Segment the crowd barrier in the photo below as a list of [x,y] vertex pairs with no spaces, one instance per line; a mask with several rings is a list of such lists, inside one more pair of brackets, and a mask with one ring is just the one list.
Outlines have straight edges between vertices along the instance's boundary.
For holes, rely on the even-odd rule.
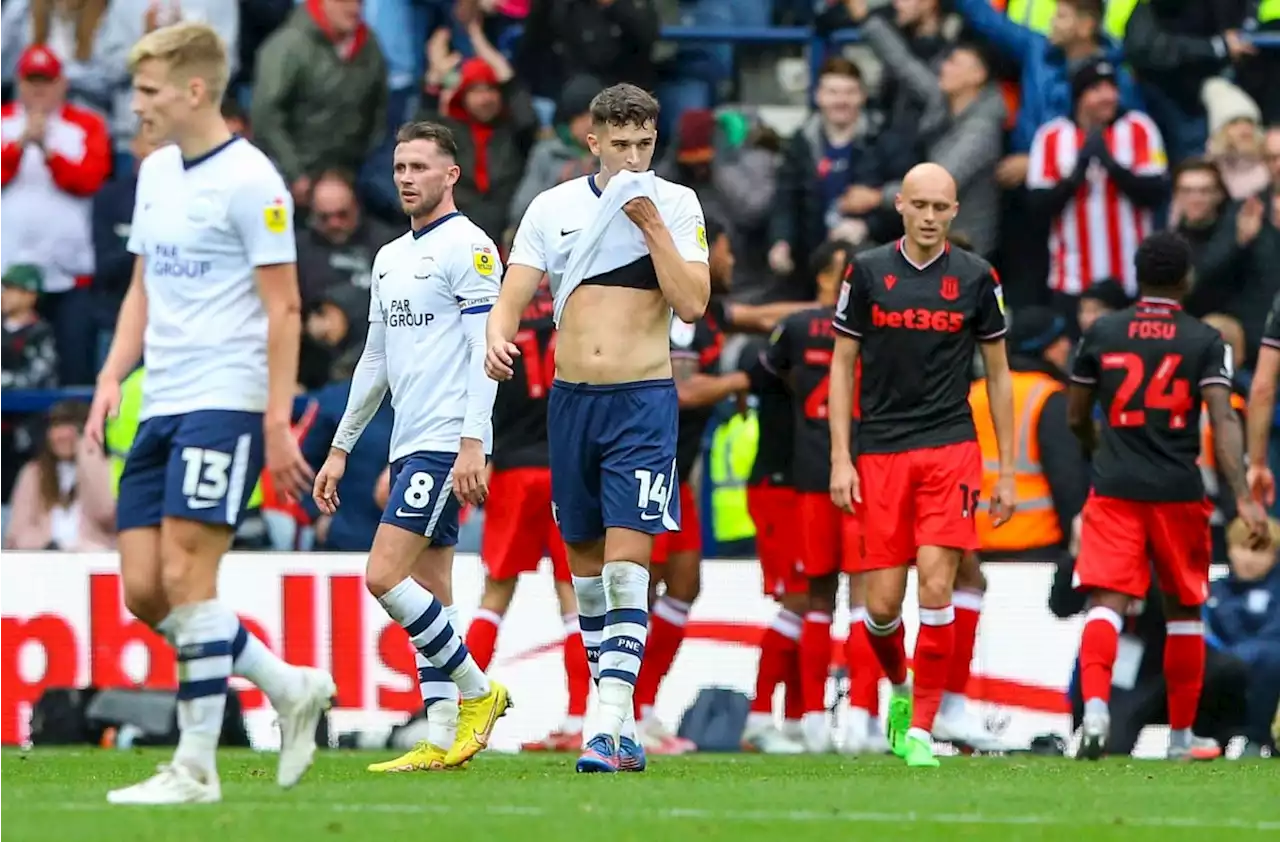
[[[363,585],[364,556],[353,554],[252,553],[230,555],[221,569],[220,594],[256,635],[292,663],[322,666],[332,671],[339,691],[330,721],[335,731],[384,732],[420,707],[413,656],[404,632],[387,617]],[[3,625],[0,676],[0,743],[19,744],[27,738],[31,706],[45,688],[79,686],[173,688],[176,668],[169,648],[124,609],[116,554],[11,553],[0,559],[0,611]],[[1048,564],[988,564],[989,586],[969,693],[996,728],[1013,740],[1028,741],[1039,733],[1071,731],[1065,694],[1077,648],[1080,619],[1058,620],[1047,611],[1046,602],[1053,570]],[[658,715],[673,726],[701,688],[718,685],[752,693],[759,635],[777,609],[761,592],[758,562],[749,559],[705,563],[702,596],[693,607],[688,638],[658,698]],[[513,751],[521,742],[540,738],[559,724],[566,702],[561,656],[562,625],[549,572],[524,577],[501,630],[492,674],[509,684],[517,706],[498,726],[493,746]],[[478,603],[484,574],[477,555],[459,555],[455,568],[455,596],[465,628]],[[238,681],[252,742],[263,749],[278,745],[272,715],[261,694]],[[917,631],[913,596],[905,611],[909,647]],[[837,613],[835,632],[842,639],[848,627],[847,609]]]

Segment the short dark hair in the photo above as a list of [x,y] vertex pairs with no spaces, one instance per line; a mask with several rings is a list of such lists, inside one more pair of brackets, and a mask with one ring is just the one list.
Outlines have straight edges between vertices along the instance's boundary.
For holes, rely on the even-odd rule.
[[654,96],[638,86],[628,83],[619,83],[604,89],[593,97],[588,108],[594,126],[604,126],[623,127],[632,125],[641,126],[648,124],[656,125],[660,110],[659,102]]
[[1079,14],[1089,15],[1096,20],[1101,21],[1103,17],[1103,4],[1102,0],[1059,0],[1059,5],[1070,7]]
[[433,142],[441,152],[456,161],[458,151],[457,144],[452,132],[448,127],[441,124],[427,121],[415,121],[401,125],[396,134],[396,144],[406,143],[421,140]]
[[1185,173],[1207,173],[1213,178],[1218,189],[1225,198],[1228,193],[1221,171],[1216,163],[1205,158],[1193,157],[1184,160],[1175,167],[1172,174],[1171,184],[1176,189],[1179,180]]
[[992,75],[993,60],[989,52],[981,45],[974,41],[961,41],[954,44],[951,51],[963,51],[973,55],[983,69],[988,78]]
[[820,66],[818,76],[819,80],[824,76],[830,75],[847,77],[855,80],[861,84],[865,84],[864,77],[858,65],[852,61],[842,56],[831,56],[824,60]]
[[1189,244],[1183,237],[1172,231],[1160,231],[1150,235],[1139,245],[1134,260],[1139,287],[1162,289],[1172,289],[1182,284],[1187,277],[1192,264],[1192,253]]
[[846,263],[851,262],[856,249],[854,244],[846,240],[828,240],[821,243],[811,254],[809,265],[810,275],[816,280],[817,275],[832,268],[837,252],[844,252]]

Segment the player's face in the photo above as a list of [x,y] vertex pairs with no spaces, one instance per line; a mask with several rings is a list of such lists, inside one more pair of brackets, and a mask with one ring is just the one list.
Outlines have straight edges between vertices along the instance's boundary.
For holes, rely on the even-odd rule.
[[925,249],[933,248],[946,240],[950,226],[958,210],[958,206],[953,193],[939,180],[938,185],[922,184],[913,185],[909,188],[905,185],[896,202],[897,208],[903,219],[906,236],[916,245]]
[[728,291],[732,285],[732,277],[735,261],[730,239],[727,234],[720,233],[712,244],[709,253],[709,264],[711,284],[714,291],[723,293]]
[[861,82],[849,76],[830,73],[821,76],[815,94],[815,103],[825,121],[836,126],[849,126],[856,122],[866,98]]
[[396,145],[394,156],[394,176],[403,212],[411,218],[428,217],[452,190],[460,174],[460,169],[450,157],[442,152],[432,140],[413,140]]
[[139,119],[139,130],[158,143],[177,140],[184,127],[190,123],[192,115],[205,100],[204,82],[197,78],[184,78],[172,72],[165,62],[149,58],[138,65],[133,80],[132,110]]
[[626,171],[635,172],[644,172],[650,169],[655,148],[657,132],[655,124],[650,122],[643,125],[631,124],[624,126],[603,125],[593,126],[587,137],[588,145],[592,153],[599,158],[602,171],[609,174]]

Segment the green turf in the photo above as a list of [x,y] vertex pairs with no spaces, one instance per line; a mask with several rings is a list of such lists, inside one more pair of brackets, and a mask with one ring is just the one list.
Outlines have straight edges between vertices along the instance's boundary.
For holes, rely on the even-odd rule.
[[937,840],[1127,840],[1236,840],[1280,836],[1280,760],[1198,765],[1116,760],[1091,765],[1068,760],[993,758],[944,758],[941,770],[910,770],[891,758],[704,756],[655,759],[644,775],[575,776],[568,755],[484,756],[463,772],[372,775],[363,766],[383,755],[324,752],[301,786],[286,793],[274,786],[274,756],[242,751],[221,754],[222,804],[173,808],[122,808],[105,804],[106,790],[139,781],[168,756],[166,752],[90,750],[3,752],[3,835],[6,842],[29,840],[255,842],[353,840],[514,840],[518,842],[624,842],[853,840],[886,837],[933,842]]

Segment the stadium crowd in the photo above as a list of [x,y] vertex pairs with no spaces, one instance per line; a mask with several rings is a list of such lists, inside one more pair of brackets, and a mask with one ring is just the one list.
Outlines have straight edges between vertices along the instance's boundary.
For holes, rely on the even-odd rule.
[[[663,104],[658,172],[695,189],[706,212],[712,248],[733,283],[719,312],[730,338],[713,362],[721,374],[748,369],[781,317],[816,297],[835,258],[831,242],[852,253],[902,235],[892,203],[904,174],[921,160],[943,164],[959,184],[956,242],[992,260],[1002,277],[1015,371],[1051,383],[1043,399],[1020,406],[1020,441],[1035,440],[1024,480],[1052,500],[1051,515],[997,536],[987,556],[1069,562],[1075,522],[1089,490],[1088,466],[1066,427],[1062,396],[1074,339],[1102,313],[1125,308],[1137,293],[1132,257],[1139,241],[1158,227],[1176,228],[1195,249],[1195,284],[1184,306],[1221,332],[1236,360],[1237,392],[1246,395],[1267,312],[1280,286],[1280,86],[1280,53],[1258,48],[1251,34],[1280,27],[1280,3],[1234,0],[923,0],[802,2],[726,0],[241,0],[3,0],[3,215],[0,244],[3,284],[3,484],[6,548],[83,550],[113,547],[114,483],[136,427],[142,369],[130,379],[104,455],[89,452],[80,436],[86,407],[73,399],[33,412],[55,389],[92,386],[133,268],[128,241],[138,164],[155,146],[133,128],[126,54],[143,33],[177,19],[205,19],[220,32],[237,62],[223,117],[276,162],[298,208],[298,270],[304,310],[296,432],[315,468],[324,460],[364,341],[373,255],[405,227],[390,175],[394,128],[409,117],[447,124],[459,143],[457,205],[505,250],[533,195],[591,170],[588,103],[601,86],[630,80],[657,92]],[[1206,457],[1203,474],[1215,506],[1215,557],[1233,564],[1207,609],[1221,649],[1245,663],[1250,689],[1239,732],[1261,746],[1280,688],[1280,567],[1231,541],[1234,505]],[[332,518],[275,494],[265,476],[237,543],[243,547],[367,551],[385,498],[389,404],[361,438],[343,485],[344,508]],[[761,51],[728,44],[663,42],[661,27],[683,22],[706,26],[805,25],[823,34],[858,26],[859,42],[827,53],[805,91],[774,93],[792,104],[750,103],[747,77],[762,66]],[[767,438],[736,435],[747,403],[728,399],[706,418],[707,466],[700,480],[704,556],[750,548],[756,530],[740,487]],[[1061,587],[1051,605],[1064,616],[1081,610]],[[781,67],[784,51],[763,51]]]

